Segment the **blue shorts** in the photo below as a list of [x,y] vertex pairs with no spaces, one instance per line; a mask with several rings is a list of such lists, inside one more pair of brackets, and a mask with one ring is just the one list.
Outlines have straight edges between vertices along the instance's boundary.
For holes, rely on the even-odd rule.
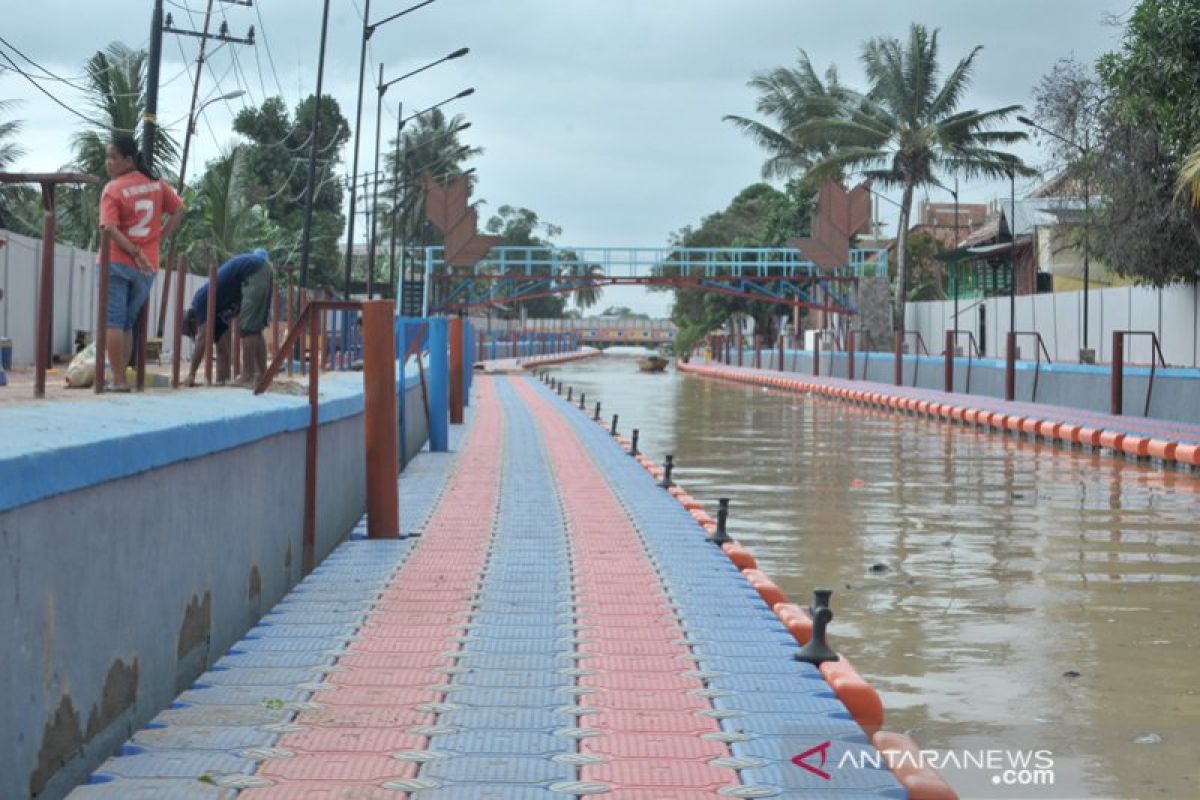
[[145,273],[131,266],[119,263],[111,263],[110,268],[106,317],[108,328],[132,331],[135,326],[138,316],[149,296],[154,280],[154,273]]

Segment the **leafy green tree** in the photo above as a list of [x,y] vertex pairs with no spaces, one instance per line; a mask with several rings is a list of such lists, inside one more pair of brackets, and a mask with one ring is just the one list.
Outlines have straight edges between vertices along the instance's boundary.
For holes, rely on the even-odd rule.
[[[789,182],[782,192],[764,183],[753,184],[740,192],[725,209],[705,217],[698,227],[687,226],[672,235],[671,245],[681,247],[758,247],[784,246],[788,239],[805,234],[816,201],[810,189],[802,180],[797,179]],[[786,312],[786,307],[775,303],[730,296],[693,288],[677,288],[671,317],[679,329],[676,350],[681,353],[686,352],[712,330],[721,327],[733,313],[747,313],[755,319],[756,329],[774,336],[777,317]],[[737,274],[738,266],[731,263],[728,274]]]
[[[842,89],[810,104],[806,98],[794,112],[782,106],[769,112],[783,123],[775,132],[789,143],[787,157],[782,163],[804,168],[804,158],[808,158],[807,177],[814,182],[855,172],[884,188],[901,190],[893,313],[894,326],[902,328],[908,267],[907,237],[914,193],[920,188],[943,185],[943,176],[1002,178],[1010,174],[1029,175],[1034,173],[1015,155],[994,148],[1024,140],[1024,132],[993,129],[1021,108],[1016,105],[985,111],[959,108],[969,84],[980,47],[976,47],[941,80],[937,31],[914,23],[906,43],[892,37],[879,37],[864,42],[861,57],[870,88],[861,94]],[[780,144],[768,147],[774,158],[784,155]]]
[[[491,234],[501,236],[503,246],[532,247],[545,247],[551,245],[551,239],[561,234],[561,228],[550,223],[542,222],[534,211],[526,208],[502,205],[486,224],[486,231]],[[561,294],[516,301],[512,305],[499,310],[499,317],[508,319],[519,318],[523,309],[528,318],[561,318],[564,314],[567,300]],[[544,274],[548,280],[554,277],[550,266],[537,266],[534,274]],[[523,274],[523,266],[508,266],[508,274]],[[521,283],[514,283],[513,287],[519,287]]]
[[1200,212],[1187,201],[1196,196],[1178,190],[1182,177],[1195,172],[1187,157],[1200,143],[1200,32],[1200,6],[1190,0],[1141,0],[1131,15],[1121,49],[1099,59],[1098,70],[1108,95],[1098,169],[1105,197],[1105,217],[1099,242],[1105,261],[1122,274],[1156,286],[1200,278]]
[[[257,108],[243,109],[234,120],[234,130],[248,141],[239,149],[240,173],[238,184],[240,201],[246,208],[259,207],[278,231],[279,247],[276,257],[281,263],[290,263],[299,257],[306,195],[308,157],[316,95],[309,95],[290,115],[281,97],[268,98]],[[313,285],[342,286],[342,254],[338,244],[345,226],[342,204],[344,187],[340,174],[340,150],[349,138],[349,127],[336,100],[327,95],[322,97],[319,137],[317,144],[318,160],[313,210],[313,227],[310,272]]]

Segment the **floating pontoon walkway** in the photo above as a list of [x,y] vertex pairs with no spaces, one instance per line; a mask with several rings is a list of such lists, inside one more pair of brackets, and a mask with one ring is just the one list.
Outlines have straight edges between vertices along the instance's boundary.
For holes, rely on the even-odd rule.
[[1161,419],[1116,415],[1082,409],[1038,403],[1009,401],[986,396],[945,392],[922,388],[832,377],[805,375],[792,372],[700,363],[678,363],[677,368],[683,372],[791,391],[809,392],[871,406],[1058,442],[1106,450],[1115,453],[1200,468],[1200,425]]
[[889,741],[839,700],[864,687],[845,666],[816,668],[797,659],[796,606],[767,607],[778,588],[739,570],[727,552],[707,541],[696,510],[662,488],[607,430],[529,377],[480,377],[456,454],[420,456],[400,480],[404,540],[365,540],[357,534],[340,547],[171,706],[96,771],[71,798],[230,798],[418,798],[425,800],[554,800],[595,795],[614,800],[686,800],[717,797],[902,798],[954,796],[934,775],[843,762],[844,753],[869,763]]

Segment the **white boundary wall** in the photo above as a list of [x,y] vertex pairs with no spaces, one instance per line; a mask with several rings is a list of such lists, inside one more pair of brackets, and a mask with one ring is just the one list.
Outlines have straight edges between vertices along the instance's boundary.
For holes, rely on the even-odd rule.
[[[7,241],[0,249],[0,289],[4,290],[0,303],[0,338],[12,339],[14,365],[32,364],[34,360],[34,343],[37,309],[37,286],[40,276],[42,244],[40,240],[0,230],[0,238]],[[67,357],[74,351],[74,331],[80,330],[94,331],[98,272],[95,253],[57,243],[55,250],[54,322],[52,335],[53,353]],[[149,302],[151,336],[157,330],[163,275],[160,269]],[[185,293],[185,308],[190,303],[192,295],[204,282],[204,276],[188,275]],[[165,338],[169,348],[174,322],[172,304],[168,303]]]
[[[1157,333],[1168,365],[1183,367],[1200,367],[1200,286],[1183,284],[1160,289],[1134,286],[1091,290],[1089,308],[1089,339],[1098,363],[1110,361],[1113,330],[1145,330]],[[982,300],[959,300],[959,325],[953,326],[953,300],[909,303],[906,309],[906,327],[920,331],[931,354],[943,351],[944,331],[955,327],[972,330],[978,340],[983,331],[984,357],[1004,358],[1005,336],[1009,328],[1010,305],[1008,296]],[[1015,328],[1019,331],[1040,331],[1053,362],[1076,363],[1081,342],[1083,292],[1079,291],[1016,296]],[[1126,361],[1149,365],[1151,356],[1149,337],[1134,337],[1126,342]],[[1018,337],[1022,358],[1032,360],[1034,343],[1032,337]],[[958,345],[967,348],[965,335]]]

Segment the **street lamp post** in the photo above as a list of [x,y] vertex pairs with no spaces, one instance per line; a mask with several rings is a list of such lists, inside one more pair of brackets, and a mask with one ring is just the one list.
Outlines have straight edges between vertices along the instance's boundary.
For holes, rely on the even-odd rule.
[[[364,0],[362,40],[360,50],[360,65],[356,105],[356,118],[354,128],[354,139],[351,175],[356,175],[358,171],[359,146],[361,133],[361,120],[365,75],[367,48],[370,38],[379,27],[387,23],[430,4],[436,0],[425,0],[374,23],[370,23],[370,0]],[[351,189],[344,273],[344,297],[349,298],[357,196],[356,187],[352,184]]]
[[1015,332],[1015,308],[1016,286],[1016,250],[1017,230],[1015,196],[1015,171],[1009,170],[1010,182],[1010,207],[1011,211],[1010,230],[1010,284],[1009,288],[1010,310],[1010,333]]
[[[391,80],[385,83],[383,79],[384,64],[380,63],[379,70],[379,79],[377,85],[377,103],[374,160],[374,171],[378,174],[381,142],[381,125],[383,96],[392,85],[449,60],[459,58],[469,53],[469,48],[463,47],[443,57]],[[369,223],[368,272],[368,298],[372,297],[375,271],[376,236],[376,211],[378,200],[378,182],[377,180],[372,198],[372,212]]]
[[[178,192],[182,194],[184,187],[188,156],[191,138],[195,131],[195,121],[207,106],[218,101],[235,99],[245,94],[244,90],[235,90],[206,101],[189,114],[181,156],[177,187]],[[160,340],[164,335],[168,301],[170,290],[173,270],[167,268],[163,275],[162,290],[156,334]]]
[[[1089,347],[1089,299],[1090,277],[1090,234],[1089,236],[1091,200],[1091,163],[1086,163],[1084,173],[1084,212],[1082,246],[1083,264],[1083,298],[1082,321],[1082,339],[1078,360],[1082,363],[1094,363],[1095,359],[1094,350]],[[1085,130],[1085,144],[1080,144],[1040,125],[1027,117],[1018,115],[1017,120],[1025,125],[1036,129],[1078,150],[1083,159],[1090,162],[1091,150],[1090,133]]]
[[300,288],[306,287],[311,249],[311,232],[314,200],[316,192],[315,179],[324,66],[325,61],[330,0],[324,0],[318,60],[316,93],[314,99],[313,118],[311,127],[307,170],[304,218],[301,243]]

